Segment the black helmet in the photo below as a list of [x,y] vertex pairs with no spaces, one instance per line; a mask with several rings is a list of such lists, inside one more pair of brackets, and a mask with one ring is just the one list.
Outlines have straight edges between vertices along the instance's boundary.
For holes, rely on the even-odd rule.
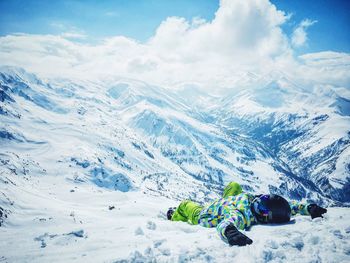
[[256,197],[253,201],[251,205],[251,209],[258,222],[263,223],[285,223],[290,221],[291,213],[291,209],[289,204],[287,200],[282,197],[278,195],[270,194],[272,195],[261,195]]

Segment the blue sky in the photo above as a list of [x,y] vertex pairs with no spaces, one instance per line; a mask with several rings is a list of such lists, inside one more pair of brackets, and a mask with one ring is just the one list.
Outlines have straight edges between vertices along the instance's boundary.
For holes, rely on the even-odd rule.
[[[107,1],[91,0],[77,1],[69,0],[55,1],[33,0],[0,0],[0,36],[16,33],[45,34],[59,34],[63,32],[73,32],[88,35],[87,41],[94,42],[108,36],[122,35],[136,39],[142,43],[154,34],[156,29],[164,19],[170,16],[178,16],[183,17],[190,21],[194,17],[201,17],[209,21],[213,19],[219,4],[219,0],[132,0],[123,0]],[[350,1],[344,0],[323,0],[313,1],[295,0],[291,1],[279,0],[271,0],[277,8],[293,15],[291,19],[282,27],[289,36],[303,19],[317,20],[318,21],[307,29],[309,42],[300,48],[299,52],[314,52],[326,50],[332,50],[340,52],[350,52],[350,18],[349,14],[350,6]]]
[[293,15],[290,21],[283,27],[286,33],[290,33],[300,21],[307,18],[318,22],[309,28],[308,29],[308,36],[310,40],[307,47],[304,48],[306,52],[316,52],[326,50],[331,50],[341,52],[350,52],[350,1],[346,0],[315,0],[317,1],[309,0],[271,0],[277,7],[277,8]]
[[121,0],[109,1],[89,0],[79,1],[65,0],[61,1],[19,0],[8,1],[4,0],[0,0],[1,19],[0,17],[1,29],[0,34],[4,35],[16,32],[35,33],[49,33],[54,34],[59,33],[63,30],[74,30],[84,32],[92,38],[96,38],[120,35],[134,38],[140,41],[144,41],[153,35],[156,29],[164,19],[170,16],[180,16],[190,20],[194,17],[199,16],[209,20],[213,18],[219,4],[218,0],[203,1],[199,0],[173,0],[169,1],[157,0]]

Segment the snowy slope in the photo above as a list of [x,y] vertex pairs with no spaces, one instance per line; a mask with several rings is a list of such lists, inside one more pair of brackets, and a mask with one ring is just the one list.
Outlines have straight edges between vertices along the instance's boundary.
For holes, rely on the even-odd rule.
[[[306,90],[298,86],[284,76],[259,78],[255,74],[248,89],[238,92],[229,92],[223,97],[207,95],[196,87],[186,86],[171,91],[136,80],[118,78],[93,81],[74,79],[41,79],[19,68],[1,67],[0,72],[0,174],[0,223],[0,261],[71,261],[112,262],[124,259],[131,262],[171,262],[178,261],[229,262],[232,257],[242,260],[247,252],[252,255],[252,262],[281,261],[293,261],[295,253],[301,251],[307,260],[331,261],[335,258],[345,262],[349,259],[349,227],[345,219],[349,213],[348,208],[334,208],[325,220],[296,219],[296,224],[270,228],[256,227],[249,234],[256,241],[252,247],[239,249],[226,247],[218,238],[215,231],[166,221],[164,213],[167,207],[176,205],[180,199],[188,198],[204,203],[219,197],[227,181],[238,181],[246,191],[279,193],[293,199],[313,200],[324,205],[349,206],[349,188],[350,172],[349,93],[347,89],[321,86]],[[270,236],[280,232],[282,237],[273,241]],[[17,243],[21,242],[21,253],[16,252]],[[328,237],[327,245],[320,241]]]
[[265,152],[273,158],[275,167],[290,178],[294,178],[298,181],[303,181],[303,186],[330,198],[347,204],[350,199],[349,185],[350,171],[349,162],[350,128],[350,119],[346,109],[350,108],[348,89],[341,88],[320,86],[307,90],[298,86],[284,76],[270,81],[266,84],[240,92],[221,100],[222,106],[211,112],[221,125],[239,133],[243,133],[263,145]]
[[250,247],[229,247],[220,240],[215,229],[209,229],[180,222],[170,222],[165,219],[164,207],[176,205],[175,201],[161,197],[156,198],[140,192],[123,192],[104,189],[85,182],[74,182],[59,176],[48,176],[29,178],[13,174],[5,176],[8,182],[1,191],[14,192],[16,197],[4,225],[0,229],[1,233],[0,244],[0,259],[5,262],[233,262],[348,262],[350,258],[350,227],[348,219],[350,215],[349,208],[330,208],[324,219],[313,219],[307,217],[297,216],[291,224],[275,226],[253,226],[251,230],[244,233],[255,241]]

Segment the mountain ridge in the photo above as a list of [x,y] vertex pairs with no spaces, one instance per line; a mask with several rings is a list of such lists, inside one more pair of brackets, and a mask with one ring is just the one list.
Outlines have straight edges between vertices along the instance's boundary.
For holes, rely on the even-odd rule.
[[[131,80],[122,79],[110,81],[41,80],[33,74],[17,68],[2,67],[0,76],[1,90],[1,143],[6,150],[22,156],[27,155],[44,166],[52,167],[50,174],[60,174],[54,168],[58,162],[67,169],[100,186],[125,191],[136,189],[177,199],[193,196],[211,196],[209,192],[219,193],[227,181],[237,181],[242,184],[244,189],[255,192],[275,192],[294,199],[307,199],[329,204],[350,205],[349,184],[350,176],[349,165],[350,134],[348,127],[350,117],[346,114],[349,101],[330,88],[330,96],[323,96],[316,100],[314,92],[307,93],[303,88],[295,90],[295,84],[282,77],[259,86],[223,97],[214,97],[200,93],[204,99],[197,103],[194,100],[197,90],[192,88],[191,105],[184,90],[177,92]],[[47,149],[40,155],[33,156],[45,145],[53,152]],[[342,97],[340,114],[337,106],[337,99]],[[22,148],[33,148],[33,153],[23,152]],[[49,163],[42,154],[52,155]],[[178,182],[188,185],[185,189]],[[54,141],[64,139],[66,143]],[[75,143],[78,149],[71,149]],[[275,100],[271,105],[269,99]]]

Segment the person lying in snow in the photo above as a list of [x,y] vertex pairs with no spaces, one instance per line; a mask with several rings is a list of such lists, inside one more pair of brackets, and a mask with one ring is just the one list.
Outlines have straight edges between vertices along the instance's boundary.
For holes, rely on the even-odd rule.
[[169,208],[167,214],[167,218],[172,221],[182,221],[194,225],[200,225],[207,228],[216,227],[221,239],[230,245],[244,246],[253,242],[250,238],[243,234],[238,229],[242,230],[247,229],[253,224],[282,223],[286,223],[290,221],[291,215],[301,214],[302,215],[310,215],[312,218],[321,217],[327,210],[315,204],[305,204],[294,201],[289,202],[281,196],[272,194],[256,195],[242,192],[241,186],[235,182],[231,182],[224,188],[223,198],[218,199],[204,207],[194,202],[187,200],[182,201],[178,207]]

